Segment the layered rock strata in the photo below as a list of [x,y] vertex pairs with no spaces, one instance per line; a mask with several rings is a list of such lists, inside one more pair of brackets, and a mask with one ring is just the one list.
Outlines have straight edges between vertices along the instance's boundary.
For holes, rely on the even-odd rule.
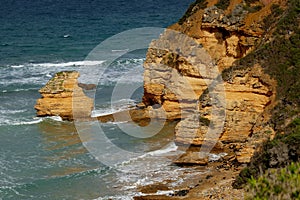
[[78,86],[78,81],[79,73],[75,71],[65,71],[57,73],[43,88],[42,87],[39,91],[42,97],[38,99],[35,108],[37,111],[37,116],[59,116],[65,120],[82,119],[86,119],[91,117],[91,112],[94,105],[93,100],[85,95],[82,88]]
[[[276,87],[276,82],[264,73],[260,65],[256,65],[247,70],[235,70],[239,67],[234,67],[237,60],[243,58],[265,41],[269,32],[263,26],[263,19],[271,13],[271,6],[275,3],[255,1],[250,5],[246,4],[241,1],[230,1],[230,4],[226,10],[219,9],[215,4],[208,3],[206,9],[200,9],[196,3],[189,17],[181,24],[175,24],[169,28],[179,32],[178,34],[167,30],[157,41],[153,41],[149,48],[144,66],[145,70],[144,77],[144,92],[143,101],[149,111],[157,108],[162,108],[164,115],[158,112],[157,118],[165,117],[172,120],[181,119],[176,128],[175,141],[180,145],[203,146],[208,145],[224,151],[234,153],[238,161],[242,163],[249,162],[253,154],[262,142],[274,136],[274,131],[264,124],[269,118],[269,110],[275,105]],[[213,81],[223,76],[222,85],[222,90],[213,91]],[[193,163],[193,159],[182,157],[182,163]],[[223,98],[217,99],[219,103],[214,102],[214,95]],[[248,7],[253,8],[261,8],[257,10],[246,9]],[[195,154],[188,152],[187,156]],[[210,151],[210,147],[203,147]],[[212,69],[217,69],[217,72]]]

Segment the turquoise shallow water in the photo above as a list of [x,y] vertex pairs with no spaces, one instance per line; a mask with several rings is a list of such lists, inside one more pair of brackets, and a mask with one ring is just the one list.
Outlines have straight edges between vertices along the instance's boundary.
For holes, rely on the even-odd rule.
[[[177,21],[182,15],[192,0],[171,0],[163,1],[153,0],[137,1],[95,0],[79,1],[43,0],[39,1],[11,0],[2,0],[0,7],[0,136],[0,199],[125,199],[135,195],[138,187],[168,179],[172,187],[180,184],[184,180],[180,175],[188,171],[193,174],[192,170],[179,168],[172,165],[168,156],[172,156],[176,147],[173,143],[172,124],[156,136],[146,139],[139,139],[126,134],[119,129],[118,125],[113,123],[101,125],[108,139],[115,145],[126,151],[139,153],[139,156],[111,166],[106,166],[98,160],[89,152],[79,136],[73,122],[62,122],[58,117],[46,118],[36,118],[34,107],[36,99],[40,97],[38,91],[56,72],[64,70],[78,70],[82,65],[82,61],[94,47],[107,38],[122,31],[140,27],[165,27]],[[94,114],[98,115],[110,111],[110,96],[116,80],[128,70],[135,69],[136,74],[132,77],[125,77],[126,83],[133,86],[142,85],[142,64],[145,58],[145,50],[130,52],[117,61],[110,65],[100,82],[95,101],[95,109]],[[120,109],[140,101],[143,91],[141,87],[128,99],[121,99],[116,109]],[[120,155],[110,153],[111,157]],[[97,134],[91,131],[87,134]]]

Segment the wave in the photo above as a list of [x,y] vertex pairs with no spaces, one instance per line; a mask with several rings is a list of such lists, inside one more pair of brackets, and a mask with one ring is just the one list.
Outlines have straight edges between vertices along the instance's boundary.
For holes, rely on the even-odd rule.
[[20,88],[18,89],[11,89],[13,90],[6,89],[1,91],[2,93],[17,92],[22,92],[31,91],[35,91],[39,89],[40,88],[26,88],[22,89],[24,88]]
[[20,121],[5,119],[0,122],[0,125],[9,125],[13,126],[28,125],[38,124],[46,120],[51,120],[61,122],[63,122],[62,118],[58,116],[51,116],[47,117],[38,117],[32,118],[34,119],[30,121],[28,120]]
[[123,65],[126,64],[124,65],[131,64],[143,64],[143,63],[145,60],[145,58],[133,58],[131,59],[124,59],[118,60],[115,62],[119,65]]
[[[17,65],[8,65],[8,67],[14,68],[19,69],[17,68],[32,67],[63,67],[82,66],[95,66],[103,64],[103,63],[107,61],[103,60],[84,60],[82,61],[77,61],[63,62],[37,63],[28,63]],[[123,59],[115,61],[115,62],[117,65],[126,64],[131,64],[135,63],[138,64],[142,64],[145,60],[145,58],[133,58],[129,59]],[[113,52],[124,51],[128,51],[128,49],[124,49],[126,50],[112,50]]]
[[124,50],[120,49],[122,50],[111,50],[111,52],[128,52],[130,50],[128,49],[122,49]]
[[53,179],[62,179],[60,178],[66,179],[70,179],[82,177],[92,175],[103,175],[107,173],[108,173],[109,170],[111,170],[111,168],[106,166],[98,168],[84,170],[79,172],[72,173],[60,176],[51,176],[48,178]]
[[[34,196],[27,194],[28,195],[22,194],[21,193],[22,191],[26,191],[27,189],[34,188],[38,186],[48,185],[48,184],[61,182],[62,180],[75,179],[80,177],[98,175],[104,175],[108,172],[109,168],[107,167],[99,167],[101,168],[90,169],[83,171],[70,174],[61,176],[52,176],[40,178],[38,178],[30,182],[18,183],[10,183],[9,181],[7,185],[0,185],[0,193],[4,193],[2,194],[8,193],[11,191],[18,196],[23,196],[23,200],[26,196],[26,199],[31,199],[35,198]],[[1,195],[0,198],[1,200]]]
[[30,63],[18,65],[12,65],[9,67],[14,68],[33,67],[63,67],[80,66],[93,66],[100,65],[105,62],[104,60],[100,61],[91,61],[86,60],[82,61],[74,61],[70,62],[52,63]]
[[42,117],[41,119],[39,119],[31,121],[27,121],[15,122],[9,125],[19,126],[17,125],[28,125],[37,124],[43,121]]
[[[109,67],[107,67],[104,73],[100,78],[99,76],[101,75],[93,73],[95,69],[94,67],[98,68],[99,67],[104,66],[105,60],[91,61],[86,60],[82,61],[59,62],[39,63],[25,63],[18,65],[7,65],[0,73],[0,85],[3,92],[9,91],[8,87],[19,88],[29,87],[36,86],[41,87],[56,73],[60,71],[71,70],[75,70],[79,71],[82,75],[79,79],[87,83],[91,80],[95,80],[102,85],[111,85],[121,80],[122,81],[127,83],[138,82],[142,83],[143,79],[142,77],[143,71],[142,64],[145,58],[127,58],[114,61]],[[88,77],[84,78],[83,74],[88,74]],[[131,71],[134,71],[134,73],[127,73]],[[96,76],[93,78],[91,77]]]
[[166,154],[170,152],[176,151],[178,148],[174,142],[172,142],[168,144],[165,148],[153,151],[147,153],[140,157],[150,156],[148,155],[153,156],[157,156]]
[[42,118],[43,120],[46,119],[50,119],[54,121],[62,122],[64,120],[59,116],[51,116]]
[[65,38],[68,38],[72,36],[70,34],[66,34],[62,36]]
[[[90,60],[63,62],[32,63],[25,63],[18,65],[8,65],[1,70],[0,75],[0,86],[3,92],[6,92],[12,89],[18,88],[17,89],[30,87],[34,87],[39,88],[46,84],[49,79],[54,76],[54,74],[60,71],[71,70],[75,70],[79,71],[82,75],[79,80],[81,81],[89,83],[89,81],[94,80],[98,83],[105,86],[110,86],[119,81],[126,83],[143,83],[143,69],[142,65],[145,59],[143,58],[127,58],[125,59],[121,59],[114,61],[108,68],[103,64],[107,61],[103,60],[94,61]],[[101,76],[97,73],[93,73],[97,68],[101,69],[101,66],[106,67],[104,72]],[[84,74],[89,76],[85,78]]]
[[4,115],[2,114],[13,114],[22,113],[28,111],[26,109],[18,110],[2,110],[1,108],[0,113],[0,114]]
[[112,109],[105,109],[101,110],[93,110],[91,116],[92,117],[99,117],[113,114],[119,112],[120,112],[120,110]]
[[178,147],[176,145],[174,142],[170,142],[169,144],[165,146],[165,148],[153,151],[151,151],[137,157],[131,159],[127,161],[125,161],[119,164],[115,164],[117,165],[114,167],[124,166],[136,161],[140,159],[142,159],[148,157],[163,156],[165,154],[176,151]]
[[[116,200],[132,200],[134,196],[134,195],[129,195],[131,196],[125,195],[118,195],[114,196],[109,196],[103,197],[99,197],[93,200],[113,200],[111,199]],[[138,196],[140,195],[135,195],[137,196]]]
[[130,99],[122,99],[115,102],[110,103],[112,104],[107,103],[107,107],[105,108],[98,108],[92,111],[92,117],[98,117],[113,114],[119,112],[125,111],[135,106],[136,106],[136,102],[134,100]]

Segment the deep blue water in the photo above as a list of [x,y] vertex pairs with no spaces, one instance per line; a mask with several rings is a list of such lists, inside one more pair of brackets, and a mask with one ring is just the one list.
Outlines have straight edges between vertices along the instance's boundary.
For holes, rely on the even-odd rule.
[[[106,124],[102,126],[109,138],[114,144],[127,151],[140,152],[142,156],[112,167],[99,162],[83,145],[76,128],[72,122],[64,122],[57,118],[36,118],[34,107],[36,100],[40,97],[38,90],[57,72],[64,70],[76,70],[81,66],[80,61],[84,60],[91,50],[104,40],[118,33],[135,28],[148,27],[166,27],[177,21],[183,14],[192,0],[145,0],[141,1],[133,0],[73,0],[69,1],[55,0],[41,0],[37,1],[19,0],[1,0],[0,7],[0,142],[0,199],[110,199],[130,199],[134,194],[138,186],[162,181],[162,178],[174,179],[173,185],[182,180],[178,177],[183,171],[170,163],[163,153],[170,153],[175,147],[168,143],[173,139],[172,128],[164,130],[161,134],[149,139],[139,139],[126,135],[119,129],[117,124]],[[142,64],[145,57],[145,49],[127,55],[111,65],[100,85],[95,104],[96,114],[102,114],[107,111],[110,101],[110,96],[114,83],[120,75],[132,68],[136,69],[135,77],[127,77],[128,83],[133,85],[142,84]],[[133,104],[141,99],[143,90],[137,90],[131,100],[119,103],[124,105]],[[144,154],[154,148],[156,153]],[[91,129],[89,134],[94,134]]]
[[[145,0],[141,1],[133,0],[88,0],[84,1],[74,0],[70,1],[54,0],[26,1],[28,0],[2,0],[0,6],[0,22],[1,26],[0,37],[0,64],[21,64],[25,62],[44,62],[76,60],[81,60],[98,44],[105,39],[115,34],[129,29],[143,27],[166,27],[177,21],[182,15],[192,0],[169,0],[165,1],[155,0]],[[65,39],[64,35],[71,35]]]

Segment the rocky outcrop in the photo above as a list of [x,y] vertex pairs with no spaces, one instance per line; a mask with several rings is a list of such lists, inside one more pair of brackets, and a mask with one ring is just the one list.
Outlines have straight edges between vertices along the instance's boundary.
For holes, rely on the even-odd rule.
[[[275,1],[254,1],[250,4],[240,1],[231,0],[228,8],[223,10],[209,3],[207,8],[200,10],[196,3],[189,16],[180,24],[171,25],[170,29],[183,33],[188,39],[182,39],[183,36],[166,31],[157,41],[152,42],[148,51],[146,60],[144,64],[144,92],[143,101],[149,111],[161,107],[165,114],[158,113],[157,118],[164,117],[172,120],[181,119],[176,128],[175,141],[180,145],[202,146],[211,137],[219,141],[209,143],[220,150],[234,153],[238,161],[242,163],[247,163],[262,142],[274,136],[274,130],[265,124],[270,118],[270,110],[275,106],[276,88],[276,82],[263,71],[263,66],[255,65],[246,70],[238,70],[237,61],[247,55],[265,41],[269,30],[264,27],[263,19],[271,13],[271,7]],[[209,87],[218,76],[209,75],[214,67],[218,70],[219,77],[223,76],[222,91],[216,91],[220,94],[223,93],[223,107],[218,110],[223,119],[217,119],[224,122],[219,126],[213,117],[214,104]],[[209,130],[218,128],[222,130],[217,137],[208,135]],[[197,159],[193,161],[190,155],[195,155],[190,152],[182,162],[197,163]],[[275,2],[284,5],[285,1],[279,2]],[[194,43],[189,42],[191,39]]]
[[[224,81],[226,109],[226,114],[224,120],[224,128],[219,137],[217,142],[224,144],[222,148],[234,149],[238,162],[249,162],[254,152],[257,145],[270,137],[274,136],[274,131],[269,127],[258,127],[269,119],[266,114],[275,102],[275,84],[269,76],[263,73],[261,67],[257,66],[246,73],[235,72],[231,76],[230,80]],[[206,93],[201,96],[199,112],[202,119],[200,122],[199,126],[191,125],[190,118],[184,119],[177,125],[176,129],[181,131],[176,131],[176,141],[179,143],[201,146],[205,139],[210,123],[214,123],[211,120],[211,101],[209,97],[209,93]],[[252,135],[260,131],[259,137],[253,139]],[[198,130],[192,130],[196,128]]]
[[[38,99],[35,108],[37,111],[37,116],[59,116],[65,120],[81,119],[85,119],[90,118],[93,107],[93,100],[85,95],[82,88],[78,86],[78,81],[79,73],[75,71],[65,71],[57,73],[43,88],[42,87],[39,91],[42,97]],[[87,86],[90,88],[93,86]]]

